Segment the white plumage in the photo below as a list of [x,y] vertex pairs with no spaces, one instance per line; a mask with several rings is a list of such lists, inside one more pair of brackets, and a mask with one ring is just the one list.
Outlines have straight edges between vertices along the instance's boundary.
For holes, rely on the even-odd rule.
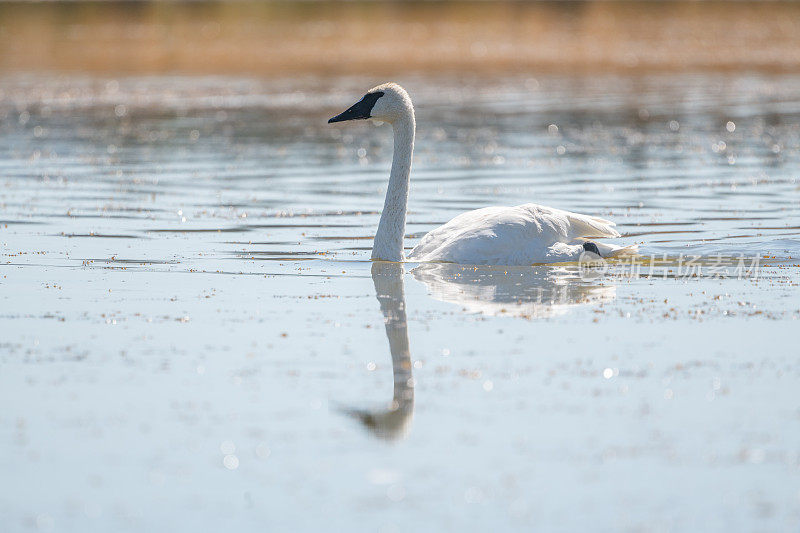
[[[409,254],[408,259],[417,262],[444,262],[487,265],[528,265],[532,264],[577,261],[586,250],[584,244],[590,239],[620,237],[613,222],[597,217],[574,213],[531,203],[512,207],[488,207],[463,213],[425,235]],[[356,104],[328,122],[358,119],[374,119],[392,124],[394,135],[394,150],[392,168],[383,211],[373,245],[372,260],[404,261],[403,240],[405,229],[409,180],[415,133],[415,119],[413,106],[407,92],[397,84],[388,83],[373,88]],[[604,257],[636,252],[636,245],[624,247],[592,241],[590,248],[595,249]]]
[[[425,235],[417,246],[409,253],[408,260],[426,262],[434,261],[467,264],[496,265],[527,265],[538,263],[576,261],[584,251],[583,243],[590,238],[619,237],[613,222],[601,218],[578,214],[535,204],[526,204],[513,207],[488,207],[464,213]],[[608,256],[626,248],[597,243],[602,256]]]

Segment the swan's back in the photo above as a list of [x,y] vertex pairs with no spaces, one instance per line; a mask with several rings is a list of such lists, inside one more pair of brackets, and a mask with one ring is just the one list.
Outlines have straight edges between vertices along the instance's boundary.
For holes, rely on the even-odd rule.
[[582,239],[620,236],[613,222],[597,217],[569,212],[535,204],[525,204],[513,207],[489,207],[467,212],[457,216],[444,225],[427,234],[409,255],[409,259],[415,261],[442,261],[466,264],[493,264],[520,265],[559,260],[572,260],[573,250],[560,245],[573,245]]

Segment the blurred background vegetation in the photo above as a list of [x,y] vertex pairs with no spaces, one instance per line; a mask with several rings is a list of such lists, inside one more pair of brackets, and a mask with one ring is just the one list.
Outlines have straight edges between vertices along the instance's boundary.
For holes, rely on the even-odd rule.
[[79,71],[121,73],[349,73],[368,72],[376,74],[413,70],[599,70],[746,69],[793,71],[800,67],[800,4],[793,2],[459,2],[172,2],[129,1],[119,2],[0,3],[0,72],[31,71]]

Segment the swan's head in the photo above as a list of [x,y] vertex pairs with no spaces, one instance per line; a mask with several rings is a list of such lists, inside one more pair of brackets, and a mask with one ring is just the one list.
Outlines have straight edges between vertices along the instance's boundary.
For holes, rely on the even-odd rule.
[[329,119],[329,123],[361,119],[371,119],[391,123],[403,118],[413,117],[413,107],[408,93],[400,86],[394,83],[387,83],[375,87],[366,93],[362,99],[342,113]]

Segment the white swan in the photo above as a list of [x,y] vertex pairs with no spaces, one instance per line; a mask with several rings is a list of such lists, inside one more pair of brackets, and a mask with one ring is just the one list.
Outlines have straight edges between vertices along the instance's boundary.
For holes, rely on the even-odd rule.
[[[408,260],[418,262],[447,262],[465,264],[511,265],[577,261],[585,251],[604,257],[635,252],[636,246],[622,247],[610,244],[590,242],[589,238],[620,237],[613,222],[597,217],[570,212],[534,204],[524,204],[513,207],[488,207],[464,213],[425,235],[409,254]],[[404,262],[403,250],[409,182],[415,132],[415,117],[412,102],[407,92],[396,83],[387,83],[373,88],[358,102],[342,113],[330,119],[329,123],[360,119],[371,119],[391,124],[394,132],[394,151],[390,177],[384,205],[372,251],[372,260]]]

